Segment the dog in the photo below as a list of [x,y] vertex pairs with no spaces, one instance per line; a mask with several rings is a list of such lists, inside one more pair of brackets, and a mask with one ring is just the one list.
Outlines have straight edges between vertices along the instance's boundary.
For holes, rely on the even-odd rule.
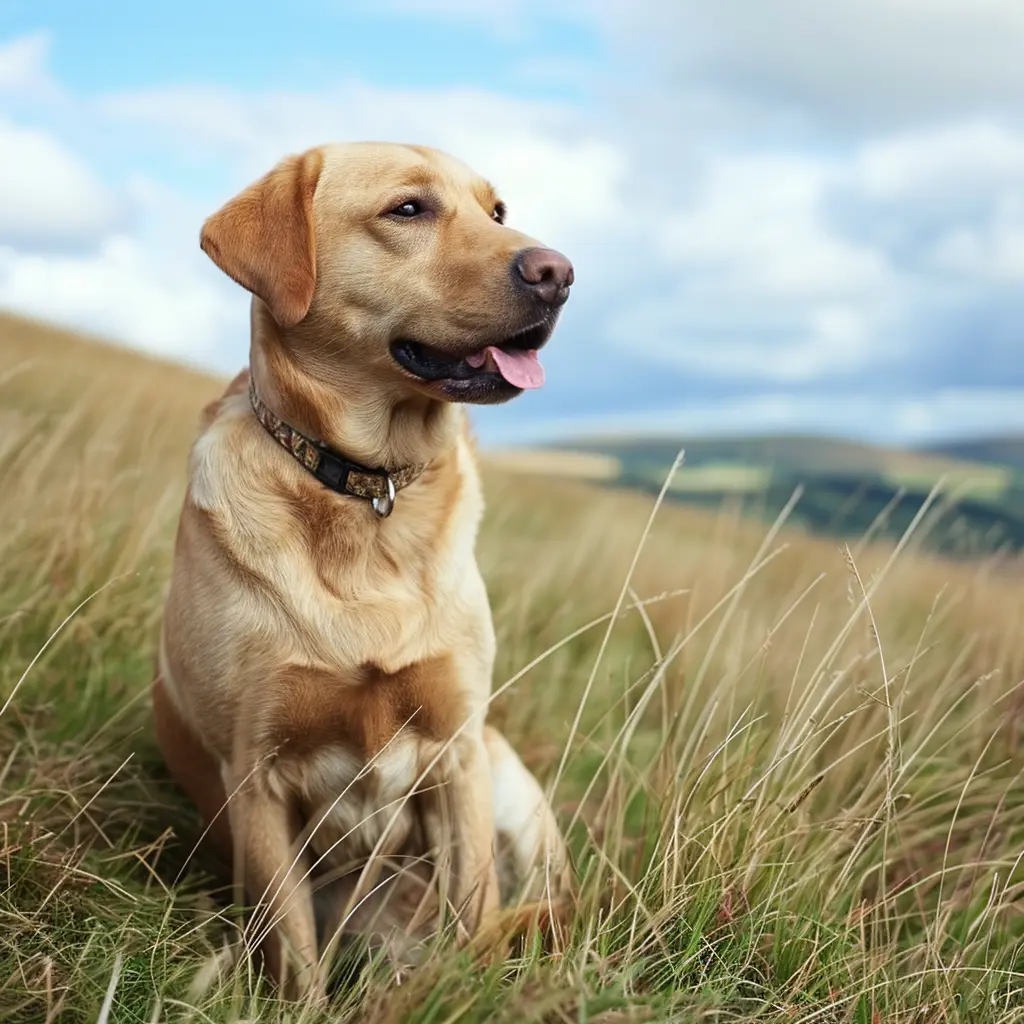
[[204,412],[192,450],[162,623],[152,701],[157,742],[170,772],[201,812],[208,834],[232,867],[237,900],[250,908],[244,939],[287,994],[323,995],[326,963],[340,936],[362,936],[402,964],[415,964],[427,940],[448,928],[462,944],[482,935],[516,890],[535,907],[557,904],[572,887],[565,841],[543,791],[501,734],[486,723],[496,642],[487,594],[473,551],[484,504],[465,404],[502,403],[544,382],[537,352],[550,337],[574,279],[569,259],[505,224],[505,208],[492,186],[455,158],[430,148],[380,143],[327,144],[284,159],[205,221],[200,247],[225,274],[251,293],[249,365]]

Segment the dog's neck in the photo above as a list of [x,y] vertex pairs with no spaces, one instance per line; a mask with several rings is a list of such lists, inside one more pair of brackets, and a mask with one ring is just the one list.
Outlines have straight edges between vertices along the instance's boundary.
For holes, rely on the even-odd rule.
[[322,442],[345,457],[370,468],[390,470],[429,463],[455,442],[465,413],[459,406],[425,397],[399,398],[381,387],[380,379],[325,352],[319,359],[295,344],[295,338],[278,327],[261,303],[253,303],[250,372],[258,395],[273,413],[306,436]]

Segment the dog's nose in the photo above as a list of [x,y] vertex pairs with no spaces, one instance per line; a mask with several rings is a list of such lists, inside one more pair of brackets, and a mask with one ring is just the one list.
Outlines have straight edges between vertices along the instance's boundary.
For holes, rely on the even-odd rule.
[[560,253],[551,249],[536,247],[523,250],[514,257],[514,269],[516,274],[541,301],[551,305],[561,305],[567,300],[570,286],[574,283],[574,273],[572,265],[568,259]]

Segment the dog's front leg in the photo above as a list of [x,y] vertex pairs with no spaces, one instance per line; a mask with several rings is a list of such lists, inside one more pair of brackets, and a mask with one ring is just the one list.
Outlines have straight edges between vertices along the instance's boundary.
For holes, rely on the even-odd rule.
[[309,877],[309,857],[303,852],[297,854],[300,826],[295,808],[271,787],[265,773],[255,772],[241,785],[230,804],[232,831],[235,837],[234,874],[236,889],[242,889],[253,909],[246,930],[246,944],[251,948],[261,948],[268,971],[287,996],[298,997],[323,994],[317,966],[318,955],[314,908]]
[[482,922],[498,908],[499,896],[494,844],[493,803],[490,761],[482,739],[475,738],[456,741],[443,755],[424,798],[423,819],[429,845],[437,858],[441,896],[455,913],[459,939],[462,943],[476,933]]

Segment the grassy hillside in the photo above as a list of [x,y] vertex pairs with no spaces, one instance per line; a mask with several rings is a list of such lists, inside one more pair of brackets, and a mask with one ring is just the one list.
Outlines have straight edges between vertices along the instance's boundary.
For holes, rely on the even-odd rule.
[[1024,790],[1020,732],[1024,718],[1024,577],[1019,560],[939,561],[906,544],[838,542],[732,514],[664,505],[648,530],[653,498],[591,484],[487,470],[489,509],[479,549],[499,632],[494,716],[544,782],[551,783],[581,880],[573,931],[554,952],[530,948],[491,968],[475,967],[447,948],[398,986],[382,964],[368,969],[341,994],[329,1015],[276,1005],[243,963],[230,964],[235,925],[222,900],[223,873],[215,862],[191,856],[198,822],[160,765],[150,728],[147,689],[188,444],[199,407],[217,385],[206,378],[6,320],[0,335],[0,846],[0,1020],[96,1022],[108,997],[113,1021],[589,1021],[910,1022],[1024,1020]]

